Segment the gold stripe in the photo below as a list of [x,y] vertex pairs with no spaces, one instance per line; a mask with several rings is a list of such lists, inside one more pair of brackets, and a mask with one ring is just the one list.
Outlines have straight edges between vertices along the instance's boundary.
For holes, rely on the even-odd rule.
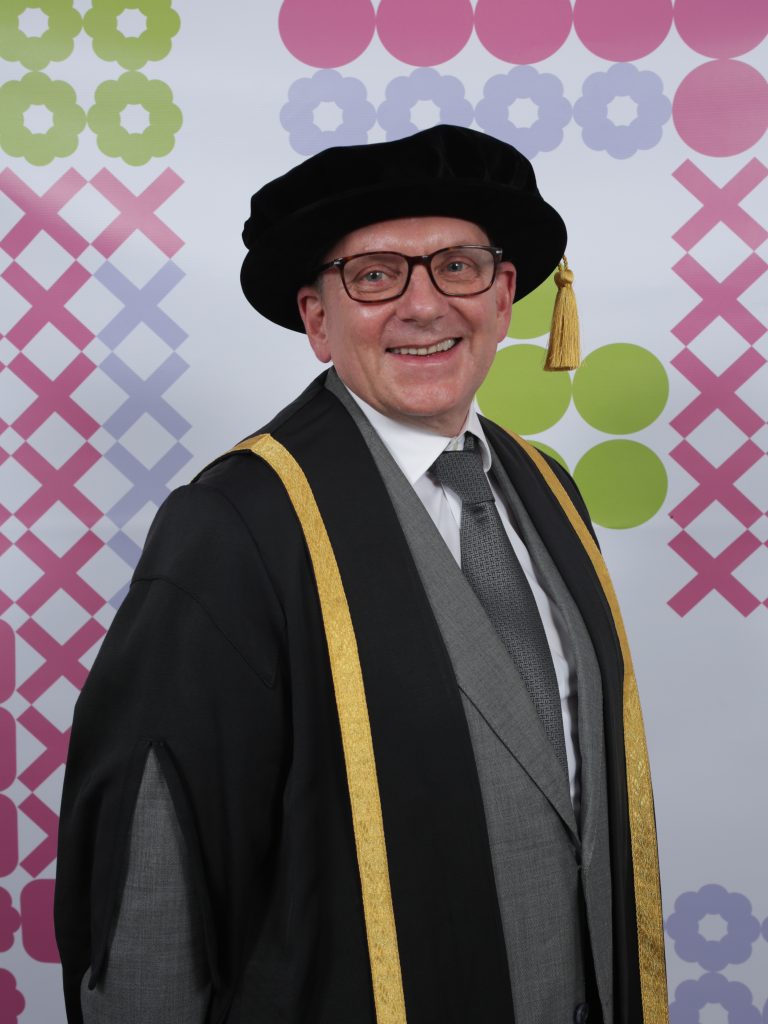
[[249,450],[267,462],[283,483],[301,525],[313,565],[326,636],[342,739],[361,885],[377,1024],[406,1024],[406,1015],[397,937],[374,752],[362,674],[354,630],[339,570],[327,532],[306,476],[292,455],[270,435],[264,433],[241,443],[232,450]]
[[590,558],[608,602],[619,639],[624,665],[623,698],[623,716],[628,799],[637,922],[640,977],[644,1024],[668,1024],[668,1003],[661,896],[654,809],[649,762],[639,696],[627,638],[617,598],[602,555],[584,522],[566,491],[549,465],[539,451],[519,436],[510,434],[534,462],[562,507]]

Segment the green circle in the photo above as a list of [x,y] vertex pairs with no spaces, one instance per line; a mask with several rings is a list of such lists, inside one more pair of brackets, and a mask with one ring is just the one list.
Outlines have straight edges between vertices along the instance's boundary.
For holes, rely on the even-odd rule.
[[[50,79],[44,72],[29,72],[20,80],[7,82],[0,87],[0,147],[10,156],[23,158],[33,165],[42,166],[49,164],[56,158],[70,156],[77,148],[79,136],[86,124],[86,115],[77,103],[74,89],[66,82]],[[33,132],[25,126],[24,114],[31,106],[45,106],[52,114],[52,125],[46,132]]]
[[[73,52],[75,38],[81,30],[82,17],[74,7],[73,0],[2,0],[0,7],[0,57],[9,61],[18,61],[31,70],[40,70],[52,61],[63,61]],[[47,16],[48,26],[40,36],[27,36],[19,27],[19,16],[28,9],[39,9]]]
[[508,336],[518,339],[527,339],[536,338],[549,333],[552,319],[552,314],[557,290],[552,275],[526,296],[513,305],[511,321],[508,331]]
[[[95,132],[99,149],[109,157],[119,157],[132,166],[143,165],[153,158],[168,155],[175,143],[175,136],[182,124],[181,110],[174,104],[172,90],[163,81],[147,79],[140,71],[129,71],[121,75],[119,79],[103,82],[95,89],[94,102],[87,114],[88,125]],[[128,132],[121,124],[121,113],[129,105],[142,105],[149,116],[149,126],[139,133]]]
[[543,368],[546,350],[538,346],[527,344],[511,345],[498,352],[487,378],[478,392],[478,401],[484,413],[505,428],[523,435],[535,434],[547,429],[559,421],[568,408],[571,396],[571,382],[569,374],[545,372]]
[[[116,61],[126,69],[135,70],[142,67],[149,61],[159,61],[170,53],[173,38],[179,31],[181,19],[168,0],[92,0],[91,8],[85,15],[83,23],[86,32],[93,39],[93,49],[97,56],[106,61]],[[138,10],[145,16],[146,29],[136,37],[124,35],[118,27],[118,16],[128,9]]]
[[663,410],[668,398],[669,384],[666,372],[660,360],[652,353],[638,345],[623,343],[616,343],[599,348],[586,357],[573,378],[573,397],[577,410],[587,423],[604,432],[616,434],[628,434],[642,429],[654,421]]
[[569,471],[567,464],[562,456],[553,448],[537,440],[531,440],[530,443],[541,452],[549,456],[559,463],[566,471]]
[[574,478],[583,495],[593,520],[600,525],[614,529],[624,529],[637,526],[647,521],[659,510],[666,496],[668,483],[666,471],[659,457],[646,446],[636,441],[617,439],[600,443],[585,453],[575,467]]

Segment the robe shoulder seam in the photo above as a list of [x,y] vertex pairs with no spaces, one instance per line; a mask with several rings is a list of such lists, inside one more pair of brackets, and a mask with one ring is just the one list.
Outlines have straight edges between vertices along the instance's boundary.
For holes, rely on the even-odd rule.
[[219,634],[234,651],[243,662],[251,673],[256,676],[263,685],[269,689],[275,689],[275,676],[269,677],[251,662],[227,633],[218,623],[213,615],[206,605],[194,592],[178,583],[167,575],[159,573],[148,573],[134,578],[132,585],[143,583],[151,584],[157,582],[164,583],[172,587],[193,602],[204,614]]

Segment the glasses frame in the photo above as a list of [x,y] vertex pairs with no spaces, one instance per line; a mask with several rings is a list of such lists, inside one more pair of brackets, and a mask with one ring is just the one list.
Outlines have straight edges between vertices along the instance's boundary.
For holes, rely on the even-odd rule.
[[[503,253],[501,248],[488,245],[467,244],[443,247],[429,254],[414,256],[409,256],[395,251],[385,250],[375,250],[371,252],[363,252],[337,258],[320,266],[316,272],[316,276],[334,269],[338,270],[345,291],[348,297],[354,301],[366,304],[377,304],[396,300],[406,292],[412,276],[413,268],[417,265],[424,266],[435,289],[442,295],[461,298],[482,294],[490,289],[494,283]],[[396,294],[382,298],[360,298],[351,294],[345,278],[344,269],[348,262],[361,256],[374,256],[377,255],[391,255],[399,257],[406,261],[408,269],[402,289]],[[476,291],[455,293],[445,291],[436,281],[432,271],[432,260],[440,254],[459,249],[483,250],[493,255],[494,259],[492,276],[488,285]]]

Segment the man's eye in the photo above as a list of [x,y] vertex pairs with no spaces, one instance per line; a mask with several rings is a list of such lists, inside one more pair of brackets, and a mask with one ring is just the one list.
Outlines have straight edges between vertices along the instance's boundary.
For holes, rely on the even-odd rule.
[[366,271],[362,276],[362,280],[368,283],[377,283],[385,279],[386,275],[385,271],[379,269]]
[[469,268],[468,264],[462,261],[454,260],[448,263],[444,269],[450,273],[459,273]]

